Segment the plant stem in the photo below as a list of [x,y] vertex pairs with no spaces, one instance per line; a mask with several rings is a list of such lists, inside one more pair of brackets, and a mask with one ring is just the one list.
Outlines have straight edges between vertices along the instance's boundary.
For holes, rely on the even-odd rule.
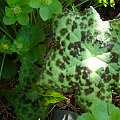
[[0,30],[4,32],[12,41],[13,39],[13,37],[5,30],[0,26]]
[[76,8],[88,1],[90,0],[84,0],[86,1],[82,2],[75,6]]
[[4,53],[2,62],[0,72],[0,80],[1,80],[3,68],[5,59],[5,53]]
[[33,16],[36,27],[37,25],[37,23],[35,15],[35,11],[33,11]]

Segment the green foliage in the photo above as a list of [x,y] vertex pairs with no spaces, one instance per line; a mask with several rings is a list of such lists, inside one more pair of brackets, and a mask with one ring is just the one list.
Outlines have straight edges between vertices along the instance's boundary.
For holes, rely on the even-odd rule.
[[[2,79],[9,80],[13,79],[13,77],[15,77],[17,72],[17,68],[16,63],[15,63],[12,61],[8,59],[6,59],[4,63],[3,69],[2,72],[2,77],[1,75]],[[0,64],[1,66],[1,62],[0,60]]]
[[[101,80],[97,78],[101,72],[104,73],[102,69],[95,68],[90,76],[84,72],[90,69],[86,69],[86,65],[90,67],[88,63],[89,57],[93,57],[106,65],[109,69],[109,75],[106,76],[107,79],[113,72],[115,76],[113,78],[118,78],[117,73],[120,70],[117,70],[118,64],[120,64],[118,59],[118,51],[120,43],[118,40],[120,36],[118,35],[120,26],[119,21],[101,22],[105,25],[97,23],[101,21],[99,17],[96,13],[92,15],[93,9],[87,17],[87,21],[85,19],[85,25],[89,20],[89,24],[93,23],[89,19],[91,15],[96,21],[90,29],[93,37],[88,33],[87,39],[94,41],[86,41],[77,44],[77,48],[81,47],[86,50],[81,52],[79,58],[77,59],[68,52],[66,44],[74,43],[76,40],[76,38],[82,39],[85,37],[83,32],[81,34],[78,28],[75,32],[74,30],[76,27],[76,23],[80,25],[81,18],[78,13],[66,12],[66,15],[60,14],[64,16],[62,20],[60,19],[58,23],[57,22],[53,24],[53,32],[55,32],[55,53],[51,50],[45,61],[44,59],[46,52],[47,48],[45,39],[51,34],[51,23],[54,18],[57,20],[61,16],[57,15],[67,8],[71,9],[72,7],[76,12],[79,5],[74,4],[75,0],[23,0],[25,1],[17,0],[7,0],[3,1],[0,1],[0,17],[2,18],[0,21],[0,33],[1,37],[0,44],[0,80],[7,80],[9,81],[18,78],[19,82],[15,87],[10,90],[2,92],[4,90],[0,90],[1,94],[7,97],[9,101],[13,106],[18,120],[36,120],[39,118],[45,118],[52,104],[58,103],[67,98],[60,93],[63,92],[70,92],[76,89],[75,98],[78,104],[80,102],[81,98],[85,99],[85,89],[87,92],[87,87],[83,85],[82,97],[78,88],[79,88],[81,84],[85,84],[83,81],[85,76],[83,75],[88,75],[92,81],[95,94],[99,89],[95,88],[95,84],[99,85],[103,85],[104,83],[99,84]],[[83,65],[80,71],[83,76],[79,77],[83,82],[77,81],[73,78],[72,78],[75,74],[75,78],[79,79],[75,72],[75,66],[79,65]],[[67,13],[69,18],[73,19],[67,22],[69,23],[67,30],[70,31],[70,36],[64,36],[65,32],[59,29],[66,27],[65,23],[66,23],[67,16],[66,18]],[[105,87],[105,92],[102,97],[111,95],[108,90],[110,86],[106,84],[100,88],[100,93]],[[93,33],[95,26],[99,26],[96,28],[98,35],[94,35]],[[44,63],[42,61],[46,62],[42,69],[37,67]],[[116,63],[110,63],[112,59],[118,60]],[[65,63],[66,69],[61,69],[65,65],[61,63]],[[86,99],[94,97],[94,94],[93,94]],[[116,82],[119,87],[120,81],[116,81]],[[40,78],[39,86],[36,84]],[[109,29],[113,28],[113,32],[109,31]],[[67,79],[64,82],[63,76]],[[58,90],[59,92],[54,91],[54,88]],[[76,21],[75,18],[80,18],[80,19]],[[111,40],[112,35],[115,39]],[[70,58],[70,67],[69,64],[69,56]],[[66,38],[71,40],[68,42]],[[57,59],[64,60],[62,62]],[[112,81],[108,83],[116,83]],[[100,38],[104,41],[99,41]],[[59,54],[64,53],[64,56]],[[114,54],[111,53],[113,49]],[[81,1],[84,3],[87,1]],[[98,39],[97,43],[95,39]],[[58,48],[60,43],[60,49]],[[113,118],[114,116],[117,114],[113,114]],[[113,3],[112,0],[109,2]],[[59,74],[62,72],[64,74]],[[98,79],[98,82],[95,80]],[[80,14],[81,16],[84,14]],[[104,29],[102,29],[104,25]],[[111,34],[109,37],[109,33]],[[55,17],[58,16],[58,18]],[[70,30],[73,29],[73,31]],[[52,77],[49,76],[52,75]],[[47,89],[50,88],[50,90]]]
[[12,54],[11,47],[12,43],[11,45],[11,41],[4,36],[0,41],[0,52],[7,54]]
[[29,5],[33,8],[40,8],[39,11],[39,13],[42,19],[45,21],[51,18],[53,14],[58,14],[62,11],[62,7],[61,3],[57,0],[44,0],[46,1],[40,0],[31,0]]
[[38,85],[43,86],[65,93],[75,91],[75,95],[76,103],[85,109],[89,109],[92,102],[98,100],[96,99],[101,99],[111,103],[112,99],[111,86],[116,87],[116,89],[119,89],[120,83],[120,71],[119,67],[120,63],[120,55],[119,57],[120,52],[118,48],[120,48],[120,23],[120,19],[112,21],[102,21],[99,15],[96,10],[92,7],[88,8],[90,9],[84,11],[80,13],[71,11],[67,11],[60,14],[54,21],[53,31],[55,32],[55,42],[56,46],[50,51],[49,55],[46,59],[42,74],[41,73],[40,79],[37,83]]
[[9,6],[8,8],[6,5],[5,10],[5,14],[6,14],[3,19],[3,21],[6,25],[10,25],[15,23],[17,21],[22,25],[27,25],[29,22],[29,17],[28,12],[29,14],[32,10],[33,9],[29,6],[28,5],[28,1],[26,1],[26,0],[21,2],[20,0],[7,0],[7,2]]
[[115,5],[115,1],[113,0],[109,0],[109,1],[108,3],[108,0],[98,0],[98,3],[104,3],[102,4],[106,7],[109,3],[110,5],[112,7],[116,6]]
[[76,119],[78,120],[119,120],[120,118],[120,110],[117,106],[116,108],[113,104],[106,103],[102,101],[98,100],[99,101],[95,101],[92,105],[91,108],[91,112],[85,113],[84,113],[80,116]]

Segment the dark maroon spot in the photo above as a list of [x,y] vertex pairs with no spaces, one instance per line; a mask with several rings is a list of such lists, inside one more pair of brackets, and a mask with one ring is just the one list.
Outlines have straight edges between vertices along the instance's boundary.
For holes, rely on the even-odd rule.
[[77,28],[77,23],[74,21],[73,20],[72,31],[75,31],[73,30]]
[[90,18],[88,22],[88,26],[91,26],[93,23],[94,19],[92,18]]
[[68,18],[67,17],[66,24],[67,25],[72,23],[72,19]]
[[61,69],[65,69],[65,64],[58,59],[56,62],[56,66],[60,67]]
[[112,76],[113,79],[118,82],[119,80],[119,74],[117,72],[116,76],[114,73]]
[[63,55],[65,51],[65,48],[61,49],[59,51],[60,56],[61,55]]
[[68,31],[67,28],[63,28],[60,30],[61,36],[65,35]]
[[70,64],[69,60],[71,59],[67,56],[63,56],[64,63],[65,62],[68,64]]
[[46,73],[47,74],[50,76],[54,75],[53,74],[51,71],[47,70]]
[[68,33],[66,37],[67,40],[70,40],[70,34]]
[[79,74],[75,74],[75,78],[77,81],[81,79],[80,78]]
[[69,51],[72,47],[73,49],[73,43],[69,43],[68,48]]
[[59,76],[58,80],[63,83],[64,79],[64,74],[62,72]]
[[85,41],[86,38],[85,31],[81,31],[81,41]]
[[88,87],[90,88],[88,88],[84,90],[85,94],[85,95],[92,94],[90,93],[94,92],[94,88]]

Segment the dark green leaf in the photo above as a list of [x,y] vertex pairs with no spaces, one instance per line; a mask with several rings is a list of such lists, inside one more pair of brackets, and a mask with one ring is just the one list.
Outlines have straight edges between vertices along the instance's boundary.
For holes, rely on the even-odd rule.
[[29,22],[29,15],[25,14],[19,14],[21,15],[17,16],[17,21],[22,25],[27,25]]
[[16,22],[16,18],[13,14],[11,17],[5,16],[3,17],[3,21],[6,25],[10,25],[15,23]]

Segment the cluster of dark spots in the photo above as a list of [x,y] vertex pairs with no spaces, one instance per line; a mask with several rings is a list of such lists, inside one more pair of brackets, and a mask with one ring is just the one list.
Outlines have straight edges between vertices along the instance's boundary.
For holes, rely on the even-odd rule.
[[90,80],[88,79],[86,79],[86,84],[84,85],[89,86],[92,84]]
[[78,42],[74,42],[73,47],[75,49],[81,48],[81,41],[76,41]]
[[68,51],[69,50],[73,48],[73,44],[75,43],[69,43],[68,47]]
[[75,74],[75,79],[76,81],[80,80],[80,75],[79,74]]
[[80,87],[78,83],[77,82],[73,82],[71,85],[73,90],[79,90]]
[[48,83],[51,84],[53,84],[53,81],[50,79],[48,79]]
[[76,28],[77,30],[77,23],[74,21],[73,20],[72,30],[73,32]]
[[106,90],[106,91],[111,92],[111,88],[109,86]]
[[72,23],[72,19],[68,18],[67,17],[66,24],[67,25],[68,25]]
[[80,75],[81,75],[81,71],[83,68],[79,65],[77,66],[76,67],[75,72]]
[[101,96],[101,92],[99,90],[96,95],[97,95],[98,98],[102,97]]
[[103,100],[105,99],[105,96],[100,96],[100,99]]
[[101,87],[100,90],[102,93],[105,93],[105,91],[104,87]]
[[73,76],[74,75],[66,75],[66,80],[69,81],[70,81]]
[[53,55],[52,53],[51,60],[54,60],[56,55],[55,52]]
[[82,21],[87,20],[87,17],[83,16],[82,19]]
[[105,97],[109,100],[111,98],[111,94],[110,93],[109,95]]
[[[85,86],[80,79],[79,84],[81,86]],[[81,89],[82,89],[82,88],[81,87]]]
[[104,81],[106,83],[108,83],[111,79],[111,75],[103,73],[102,72],[101,77]]
[[111,38],[111,34],[109,32],[105,32],[105,36],[109,38],[110,36]]
[[84,22],[80,22],[80,24],[79,24],[81,29],[86,29],[87,27],[86,23],[85,25]]
[[65,68],[65,64],[58,59],[56,62],[56,66],[60,67],[63,71]]
[[87,37],[88,37],[92,36],[92,32],[89,30],[87,30]]
[[85,95],[92,94],[90,93],[94,92],[94,88],[88,87],[90,88],[85,89],[84,91]]
[[52,67],[49,67],[49,70],[52,71]]
[[61,49],[59,51],[60,56],[61,55],[63,55],[65,51],[65,48]]
[[119,74],[117,72],[116,76],[114,73],[112,76],[112,77],[117,83],[119,80]]
[[79,56],[79,52],[78,49],[74,49],[76,50],[71,50],[70,53],[71,56],[75,57]]
[[70,59],[69,56],[63,56],[63,61],[68,64],[70,64],[70,61],[69,63]]
[[120,33],[118,29],[115,29],[116,34],[119,35]]
[[104,84],[100,82],[97,86],[100,90],[103,86],[104,88]]
[[66,37],[67,40],[70,40],[70,33],[68,33]]
[[64,77],[65,77],[63,73],[62,72],[59,76],[58,80],[62,83],[64,82]]
[[65,46],[65,41],[62,41],[61,44],[63,46]]
[[105,73],[108,74],[110,73],[108,65],[105,69]]
[[80,11],[80,16],[85,16],[86,15],[86,11],[82,11],[81,13]]
[[61,36],[64,36],[67,32],[68,34],[68,32],[67,28],[62,28],[61,30],[60,28],[60,32]]
[[89,26],[93,25],[94,19],[92,18],[91,17],[88,21],[88,26]]
[[53,74],[50,70],[46,70],[46,74],[50,76],[53,76]]
[[85,31],[81,31],[81,41],[83,41],[84,42],[86,38],[86,32]]
[[85,68],[82,75],[83,80],[84,79],[87,79],[89,76],[89,74]]
[[80,19],[80,17],[76,16],[75,19],[76,20]]
[[54,22],[54,26],[57,27],[58,27],[58,20],[55,20]]
[[110,62],[115,63],[117,63],[118,62],[119,54],[115,53],[116,52],[111,52],[110,58]]
[[92,102],[86,101],[87,106],[89,106],[89,108],[92,104]]
[[56,38],[59,42],[61,38],[62,37],[58,36]]

